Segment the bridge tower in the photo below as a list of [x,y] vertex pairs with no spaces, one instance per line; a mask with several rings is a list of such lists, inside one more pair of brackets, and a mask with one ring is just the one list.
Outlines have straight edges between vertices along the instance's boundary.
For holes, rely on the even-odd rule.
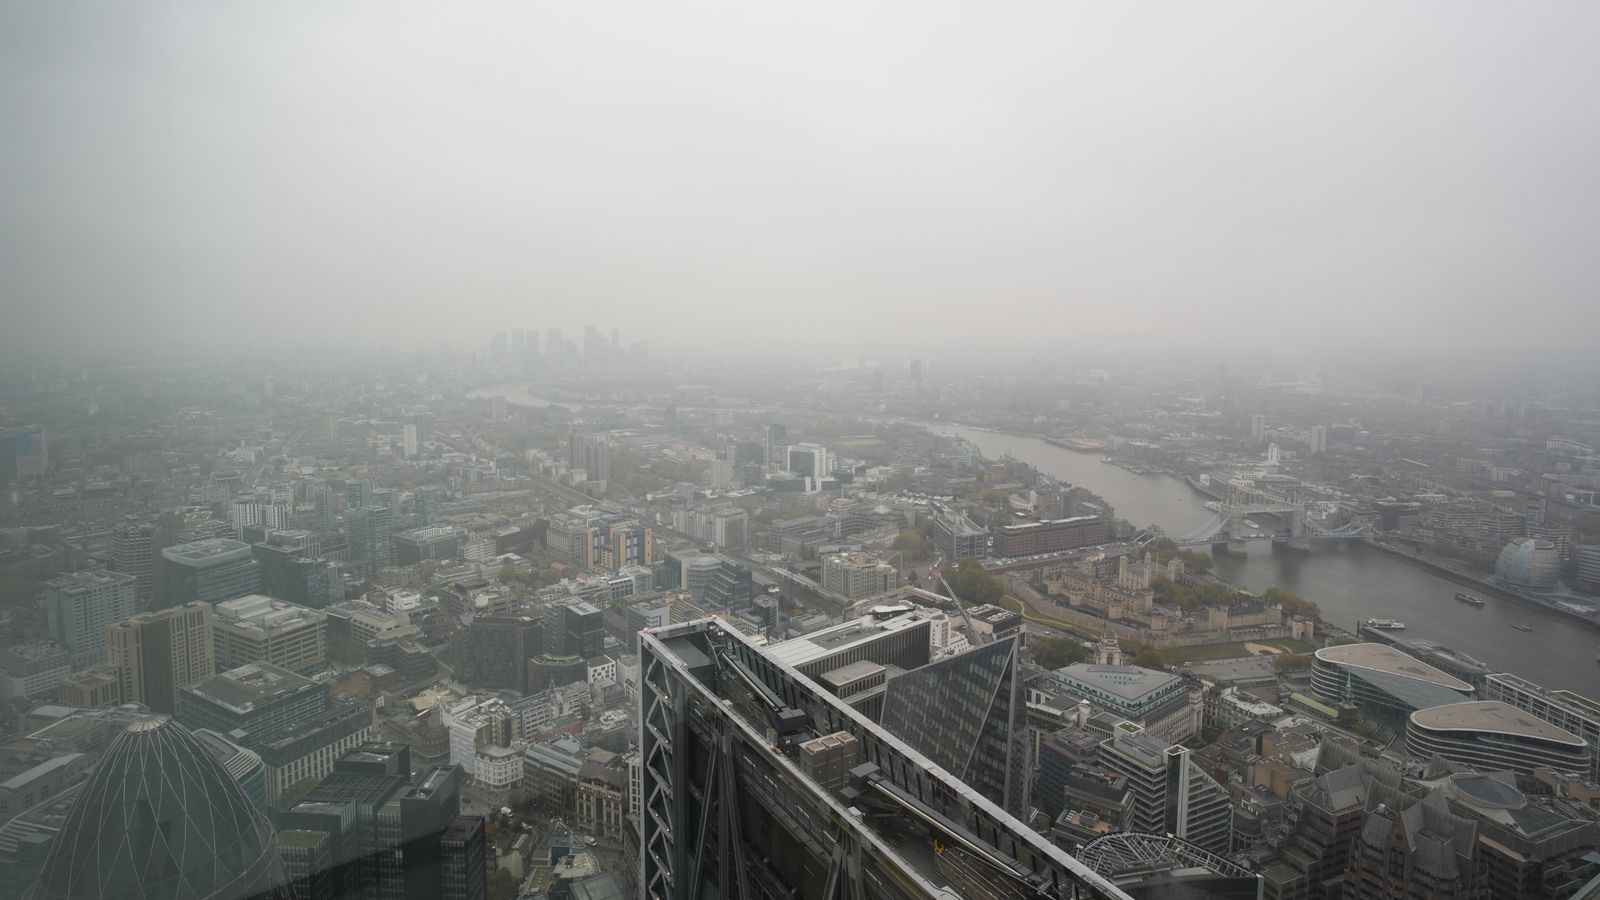
[[[1307,536],[1306,503],[1301,499],[1293,504],[1293,509],[1288,516],[1290,526],[1287,538],[1282,544],[1283,548],[1293,552],[1302,553],[1310,553],[1310,541]],[[1278,547],[1278,542],[1274,541],[1274,547]]]

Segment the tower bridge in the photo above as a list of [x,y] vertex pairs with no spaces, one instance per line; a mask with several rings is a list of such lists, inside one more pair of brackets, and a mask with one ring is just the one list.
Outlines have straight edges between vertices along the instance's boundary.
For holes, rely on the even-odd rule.
[[[1297,496],[1292,483],[1283,494],[1252,482],[1232,479],[1221,489],[1219,499],[1206,506],[1214,512],[1213,517],[1200,527],[1172,539],[1180,546],[1208,546],[1216,553],[1245,555],[1248,542],[1268,540],[1292,550],[1309,552],[1312,540],[1339,540],[1362,537],[1371,530],[1368,525],[1356,523],[1333,529],[1320,528],[1308,521],[1306,500]],[[1257,515],[1274,515],[1287,526],[1270,534],[1253,534],[1243,527],[1244,520]]]

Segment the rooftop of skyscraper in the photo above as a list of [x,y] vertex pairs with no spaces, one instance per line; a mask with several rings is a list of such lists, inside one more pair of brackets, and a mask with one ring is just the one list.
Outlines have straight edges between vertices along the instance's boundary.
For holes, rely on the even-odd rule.
[[[1124,898],[1128,896],[1014,817],[970,784],[938,765],[919,748],[826,692],[806,688],[793,664],[712,619],[645,632],[645,653],[654,654],[694,693],[703,691],[732,720],[734,731],[761,748],[787,792],[800,791],[808,812],[796,822],[823,818],[851,832],[853,841],[914,888],[931,896],[952,891],[965,896],[978,884],[1005,885],[997,896],[1011,896],[1012,889],[1036,896]],[[846,786],[831,791],[800,767],[799,745],[831,733],[824,723],[873,747],[872,764],[845,768]],[[648,708],[652,691],[647,686],[644,699]],[[925,829],[932,838],[910,836]],[[992,653],[998,644],[978,649]]]
[[98,569],[90,569],[57,577],[48,581],[47,585],[56,591],[71,592],[91,590],[113,584],[132,583],[135,579],[130,575]]
[[174,562],[197,566],[210,562],[234,558],[244,558],[250,556],[250,546],[242,542],[226,538],[208,538],[189,543],[176,545],[162,550],[163,557]]
[[789,665],[799,665],[817,658],[881,636],[886,633],[900,631],[914,627],[927,620],[913,612],[898,612],[887,617],[869,615],[826,628],[773,645],[767,649],[771,657]]

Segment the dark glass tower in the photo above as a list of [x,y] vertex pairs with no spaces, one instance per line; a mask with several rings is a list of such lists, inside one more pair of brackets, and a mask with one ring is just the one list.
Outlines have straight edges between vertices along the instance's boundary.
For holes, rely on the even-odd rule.
[[912,671],[888,682],[880,725],[1019,819],[1026,815],[1029,795],[1028,776],[1031,770],[1026,735],[1026,712],[1017,639],[1013,637],[973,649]]

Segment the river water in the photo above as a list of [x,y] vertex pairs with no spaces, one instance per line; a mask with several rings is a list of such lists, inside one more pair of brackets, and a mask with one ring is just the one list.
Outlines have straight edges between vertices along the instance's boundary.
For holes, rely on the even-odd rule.
[[[1484,661],[1493,669],[1512,672],[1550,688],[1566,688],[1600,698],[1600,632],[1546,611],[1489,596],[1481,609],[1454,601],[1456,591],[1473,591],[1355,541],[1314,541],[1310,555],[1272,553],[1269,542],[1252,542],[1248,559],[1222,556],[1213,565],[1216,575],[1258,593],[1277,585],[1318,603],[1324,619],[1352,631],[1366,618],[1395,618],[1408,624],[1404,637],[1430,639]],[[967,438],[988,458],[997,459],[1008,454],[1058,479],[1083,486],[1108,500],[1117,515],[1139,527],[1157,523],[1169,534],[1181,534],[1204,525],[1212,516],[1203,504],[1208,498],[1192,490],[1183,479],[1164,475],[1139,475],[1101,461],[1100,454],[1069,451],[1036,438],[979,430],[946,423],[919,422],[930,429]],[[545,407],[553,402],[534,393],[530,384],[513,382],[479,388],[468,397],[506,396],[511,403]],[[1517,631],[1512,623],[1529,625],[1531,632]],[[580,404],[561,403],[575,410]]]
[[[1370,618],[1396,618],[1408,624],[1404,637],[1431,639],[1482,660],[1495,669],[1509,671],[1549,687],[1574,689],[1589,696],[1600,696],[1600,632],[1542,610],[1487,596],[1485,608],[1473,608],[1452,599],[1461,586],[1357,542],[1315,541],[1310,555],[1273,554],[1267,542],[1251,543],[1249,559],[1220,558],[1213,569],[1218,576],[1257,592],[1276,585],[1318,603],[1324,619],[1353,631],[1358,621]],[[1056,478],[1082,486],[1106,498],[1118,515],[1138,527],[1158,523],[1168,534],[1180,534],[1205,524],[1212,515],[1203,505],[1207,498],[1191,489],[1183,479],[1162,475],[1142,476],[1101,461],[1099,454],[1080,453],[1053,446],[1039,439],[928,422],[937,431],[956,434],[973,442],[986,458],[997,458],[1008,454]],[[1521,632],[1511,627],[1514,622],[1532,627],[1532,632]]]

